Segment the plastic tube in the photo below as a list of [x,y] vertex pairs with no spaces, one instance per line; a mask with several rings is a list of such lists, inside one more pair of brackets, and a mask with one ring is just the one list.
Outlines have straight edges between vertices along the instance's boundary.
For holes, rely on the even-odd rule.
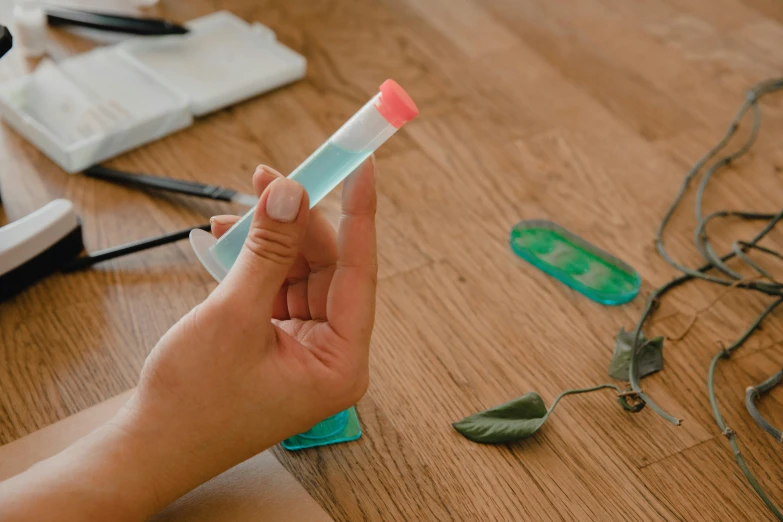
[[[418,109],[405,91],[395,81],[388,79],[381,85],[378,92],[322,145],[287,177],[302,184],[308,194],[311,208],[341,182],[400,128],[418,115]],[[199,259],[216,280],[221,281],[233,265],[240,253],[249,232],[256,205],[243,216],[216,242],[210,239],[211,235],[195,230],[191,235],[191,243]]]

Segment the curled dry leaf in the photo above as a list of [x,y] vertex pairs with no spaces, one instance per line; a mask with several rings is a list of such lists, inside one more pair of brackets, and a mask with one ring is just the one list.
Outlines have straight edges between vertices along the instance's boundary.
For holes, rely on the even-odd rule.
[[[622,327],[617,335],[613,355],[608,372],[611,378],[628,382],[633,339],[633,332],[626,332]],[[664,339],[661,335],[650,340],[646,340],[643,332],[640,332],[637,346],[641,347],[639,354],[639,377],[641,378],[661,370],[663,366],[663,359],[662,352]]]

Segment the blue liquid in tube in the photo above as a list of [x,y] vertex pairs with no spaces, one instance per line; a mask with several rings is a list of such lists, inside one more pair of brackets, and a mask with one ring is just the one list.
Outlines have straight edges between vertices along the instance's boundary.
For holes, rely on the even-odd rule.
[[313,201],[319,201],[333,189],[371,155],[371,151],[354,152],[346,150],[328,141],[318,152],[306,161],[289,177],[302,184],[307,192],[311,202],[311,208],[314,204]]
[[[357,152],[349,151],[327,141],[292,173],[289,178],[299,182],[308,194],[311,208],[334,188],[372,154],[372,150]],[[254,208],[236,224],[230,234],[226,234],[215,244],[214,253],[222,265],[228,269],[232,267],[240,253],[250,229]]]

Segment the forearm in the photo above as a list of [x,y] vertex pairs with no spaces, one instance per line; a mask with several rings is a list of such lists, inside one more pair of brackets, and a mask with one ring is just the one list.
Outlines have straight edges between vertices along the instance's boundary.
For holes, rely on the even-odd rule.
[[33,466],[26,471],[0,484],[0,520],[8,521],[95,520],[140,521],[146,519],[156,504],[156,484],[141,475],[140,463],[134,461],[123,432],[111,424],[106,424],[62,452]]
[[205,441],[206,429],[180,425],[175,418],[164,419],[148,409],[142,414],[134,404],[135,398],[109,422],[57,455],[0,484],[0,521],[28,522],[107,520],[122,522],[144,521],[187,492],[243,460],[247,456],[228,454]]

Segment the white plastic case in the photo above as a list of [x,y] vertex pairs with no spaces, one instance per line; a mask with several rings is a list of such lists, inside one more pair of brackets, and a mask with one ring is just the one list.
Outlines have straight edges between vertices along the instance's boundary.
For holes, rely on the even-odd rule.
[[0,84],[0,116],[67,172],[73,173],[189,126],[198,117],[301,79],[306,72],[306,59],[275,40],[275,33],[261,24],[250,24],[228,12],[220,11],[186,23],[191,31],[187,35],[133,38],[112,46],[104,47],[55,63],[45,60],[31,74]]

